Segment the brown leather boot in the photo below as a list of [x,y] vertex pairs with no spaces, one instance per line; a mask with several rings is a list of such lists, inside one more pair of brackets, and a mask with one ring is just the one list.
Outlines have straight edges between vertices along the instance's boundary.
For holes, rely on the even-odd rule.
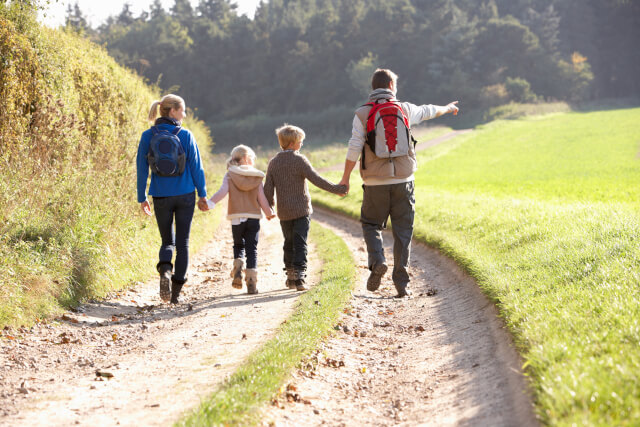
[[306,272],[301,270],[295,270],[294,273],[294,280],[295,286],[297,291],[303,291],[308,290],[308,287],[304,286],[306,285]]
[[286,276],[287,274],[286,287],[289,289],[296,289],[295,276],[295,270],[292,268],[286,268]]

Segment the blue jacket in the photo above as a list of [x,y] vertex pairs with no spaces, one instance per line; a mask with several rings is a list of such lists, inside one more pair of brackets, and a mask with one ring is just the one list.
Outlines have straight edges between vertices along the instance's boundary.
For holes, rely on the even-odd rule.
[[[182,175],[175,177],[161,177],[152,172],[149,190],[149,195],[156,197],[176,196],[191,193],[197,189],[199,197],[207,197],[204,172],[197,144],[191,132],[183,128],[178,135],[186,155],[185,171]],[[148,163],[147,156],[152,135],[151,128],[142,133],[137,154],[137,189],[138,203],[146,201],[146,185],[150,168]],[[170,124],[158,124],[158,128],[172,131],[176,127]]]

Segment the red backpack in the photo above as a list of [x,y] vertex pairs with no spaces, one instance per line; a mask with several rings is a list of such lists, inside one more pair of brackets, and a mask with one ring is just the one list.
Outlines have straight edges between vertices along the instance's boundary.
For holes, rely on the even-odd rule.
[[375,154],[377,157],[386,158],[405,156],[409,154],[409,148],[411,143],[415,146],[416,142],[411,133],[409,122],[398,101],[394,99],[382,102],[370,102],[363,105],[371,107],[366,123],[366,135],[365,142]]

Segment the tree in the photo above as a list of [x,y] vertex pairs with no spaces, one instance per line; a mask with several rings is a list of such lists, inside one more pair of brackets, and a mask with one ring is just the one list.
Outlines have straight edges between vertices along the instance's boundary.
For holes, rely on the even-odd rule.
[[88,23],[86,16],[82,12],[77,1],[74,5],[68,4],[66,13],[65,22],[65,27],[77,32],[81,34],[87,34],[91,32],[91,29]]

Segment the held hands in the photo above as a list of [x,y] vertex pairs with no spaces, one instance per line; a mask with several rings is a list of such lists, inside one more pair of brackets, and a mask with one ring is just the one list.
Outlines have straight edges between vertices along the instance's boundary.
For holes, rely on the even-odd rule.
[[273,213],[270,214],[266,216],[267,220],[273,220],[271,219],[275,218],[276,215]]
[[200,197],[197,203],[198,208],[202,211],[206,211],[209,210],[209,205],[208,207],[207,199],[204,197]]
[[345,191],[343,194],[339,194],[339,196],[344,197],[345,197],[348,195],[349,191],[349,179],[343,177],[341,181],[337,184],[340,186],[344,186],[345,187]]
[[148,216],[152,216],[152,214],[149,201],[147,200],[145,200],[145,201],[141,203],[141,208],[144,214]]

